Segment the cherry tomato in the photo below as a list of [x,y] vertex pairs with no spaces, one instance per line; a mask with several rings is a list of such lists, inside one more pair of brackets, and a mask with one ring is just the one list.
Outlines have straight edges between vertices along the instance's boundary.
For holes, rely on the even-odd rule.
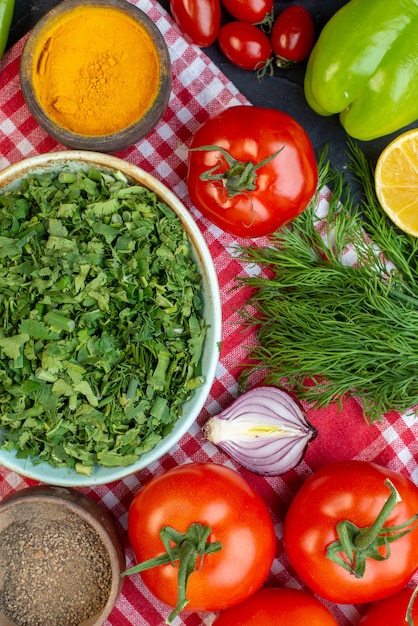
[[260,70],[268,64],[272,54],[272,50],[269,38],[261,29],[254,25],[244,22],[235,21],[227,23],[220,28],[218,39],[219,45],[224,55],[233,63],[242,69],[251,70]]
[[300,590],[289,588],[266,588],[259,590],[248,599],[238,605],[221,612],[214,622],[214,626],[230,626],[234,625],[245,626],[338,626],[338,622],[326,607],[312,595]]
[[302,6],[296,5],[292,5],[286,9],[278,16],[273,25],[270,37],[273,51],[277,58],[276,60],[279,67],[285,67],[305,60],[309,55],[313,47],[314,41],[314,25],[311,17],[308,11]]
[[198,210],[221,229],[238,237],[258,237],[272,233],[294,218],[305,209],[315,193],[318,175],[315,155],[310,141],[304,129],[290,116],[275,109],[239,105],[226,109],[204,122],[193,136],[189,149],[187,182],[190,199]]
[[[386,624],[390,624],[390,626],[406,626],[411,623],[407,619],[408,606],[415,589],[410,588],[406,588],[391,596],[378,602],[371,607],[359,622],[358,626],[382,626]],[[418,603],[415,599],[412,606],[412,616],[413,624],[418,624]]]
[[229,13],[237,20],[254,24],[263,24],[271,21],[273,13],[274,4],[273,0],[222,0],[222,3]]
[[[209,542],[221,542],[221,550],[204,556],[203,560],[199,559],[188,580],[186,594],[189,603],[185,606],[185,611],[214,611],[226,608],[244,600],[257,590],[267,577],[275,555],[276,541],[272,519],[265,502],[238,473],[226,467],[212,463],[190,463],[171,469],[149,481],[133,499],[128,513],[128,535],[138,563],[159,555],[165,551],[160,535],[161,529],[168,525],[180,533],[185,533],[191,524],[199,523],[210,528]],[[173,607],[177,604],[179,567],[168,563],[140,573],[144,582],[152,593],[160,600]]]
[[[310,477],[302,486],[290,505],[284,524],[284,547],[293,568],[304,582],[319,596],[336,603],[363,603],[379,600],[397,592],[406,585],[418,566],[418,530],[415,518],[418,511],[418,488],[406,477],[394,471],[369,462],[352,460],[334,463],[324,467]],[[372,526],[376,533],[365,530]]]
[[219,31],[221,20],[221,13],[220,0],[170,0],[170,9],[173,17],[180,28],[186,40],[198,46],[203,47],[209,46],[215,42]]

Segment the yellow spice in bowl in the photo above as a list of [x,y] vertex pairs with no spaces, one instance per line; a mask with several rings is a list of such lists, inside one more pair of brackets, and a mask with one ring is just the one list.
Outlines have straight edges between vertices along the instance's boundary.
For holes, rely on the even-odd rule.
[[157,49],[149,33],[135,20],[116,8],[100,6],[86,6],[77,8],[58,19],[41,36],[35,51],[32,80],[37,99],[49,117],[59,125],[73,132],[88,136],[100,136],[117,132],[138,121],[151,106],[156,96],[160,71]]

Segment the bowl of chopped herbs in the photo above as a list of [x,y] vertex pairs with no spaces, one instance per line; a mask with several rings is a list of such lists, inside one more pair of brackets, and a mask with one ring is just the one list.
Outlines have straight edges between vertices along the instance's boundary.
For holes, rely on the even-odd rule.
[[172,449],[195,422],[210,392],[218,362],[222,322],[219,287],[213,261],[203,236],[190,213],[170,190],[147,172],[114,156],[94,152],[64,151],[29,158],[0,171],[0,321],[0,463],[20,474],[46,483],[68,487],[110,483],[146,467]]

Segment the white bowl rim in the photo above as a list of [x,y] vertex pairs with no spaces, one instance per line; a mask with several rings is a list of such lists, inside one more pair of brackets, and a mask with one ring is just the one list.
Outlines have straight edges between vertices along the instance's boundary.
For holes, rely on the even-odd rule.
[[71,162],[77,162],[106,170],[119,170],[129,179],[136,180],[153,191],[175,211],[181,220],[195,249],[199,249],[199,261],[203,275],[205,294],[211,306],[212,316],[208,330],[207,341],[211,347],[210,354],[203,352],[209,357],[205,367],[205,382],[188,402],[185,406],[191,404],[192,410],[189,416],[182,416],[176,423],[176,427],[150,451],[142,455],[136,463],[126,467],[121,466],[109,468],[97,466],[92,476],[85,476],[67,468],[55,468],[44,462],[33,465],[30,459],[18,459],[15,453],[0,449],[0,464],[22,476],[48,484],[71,487],[83,487],[107,484],[124,478],[150,466],[174,447],[193,425],[204,406],[214,381],[219,358],[222,333],[222,309],[218,278],[211,254],[202,233],[193,217],[183,203],[167,186],[152,175],[134,164],[115,156],[97,152],[81,150],[63,150],[29,157],[7,167],[0,171],[0,191],[31,172],[42,171],[55,171],[60,167]]

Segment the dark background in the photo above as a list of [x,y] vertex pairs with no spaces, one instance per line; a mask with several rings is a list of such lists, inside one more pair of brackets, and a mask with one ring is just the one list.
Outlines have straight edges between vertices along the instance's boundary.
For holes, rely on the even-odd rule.
[[[341,169],[347,163],[346,150],[346,137],[337,116],[322,117],[313,112],[306,103],[303,90],[303,80],[305,64],[286,70],[275,69],[274,77],[266,76],[260,81],[253,72],[239,69],[226,60],[216,43],[203,50],[247,98],[254,105],[276,108],[286,112],[294,117],[307,131],[317,152],[327,145],[329,155],[334,167]],[[16,0],[14,18],[11,29],[8,45],[12,45],[17,41],[50,9],[60,3],[56,0]],[[316,36],[333,13],[345,4],[347,0],[298,0],[311,14],[315,24]],[[358,142],[367,156],[374,162],[382,150],[396,134],[368,142]],[[276,13],[296,2],[276,0]],[[160,0],[163,7],[169,10],[169,0]],[[224,21],[231,19],[225,12]],[[410,126],[416,127],[416,122]]]

